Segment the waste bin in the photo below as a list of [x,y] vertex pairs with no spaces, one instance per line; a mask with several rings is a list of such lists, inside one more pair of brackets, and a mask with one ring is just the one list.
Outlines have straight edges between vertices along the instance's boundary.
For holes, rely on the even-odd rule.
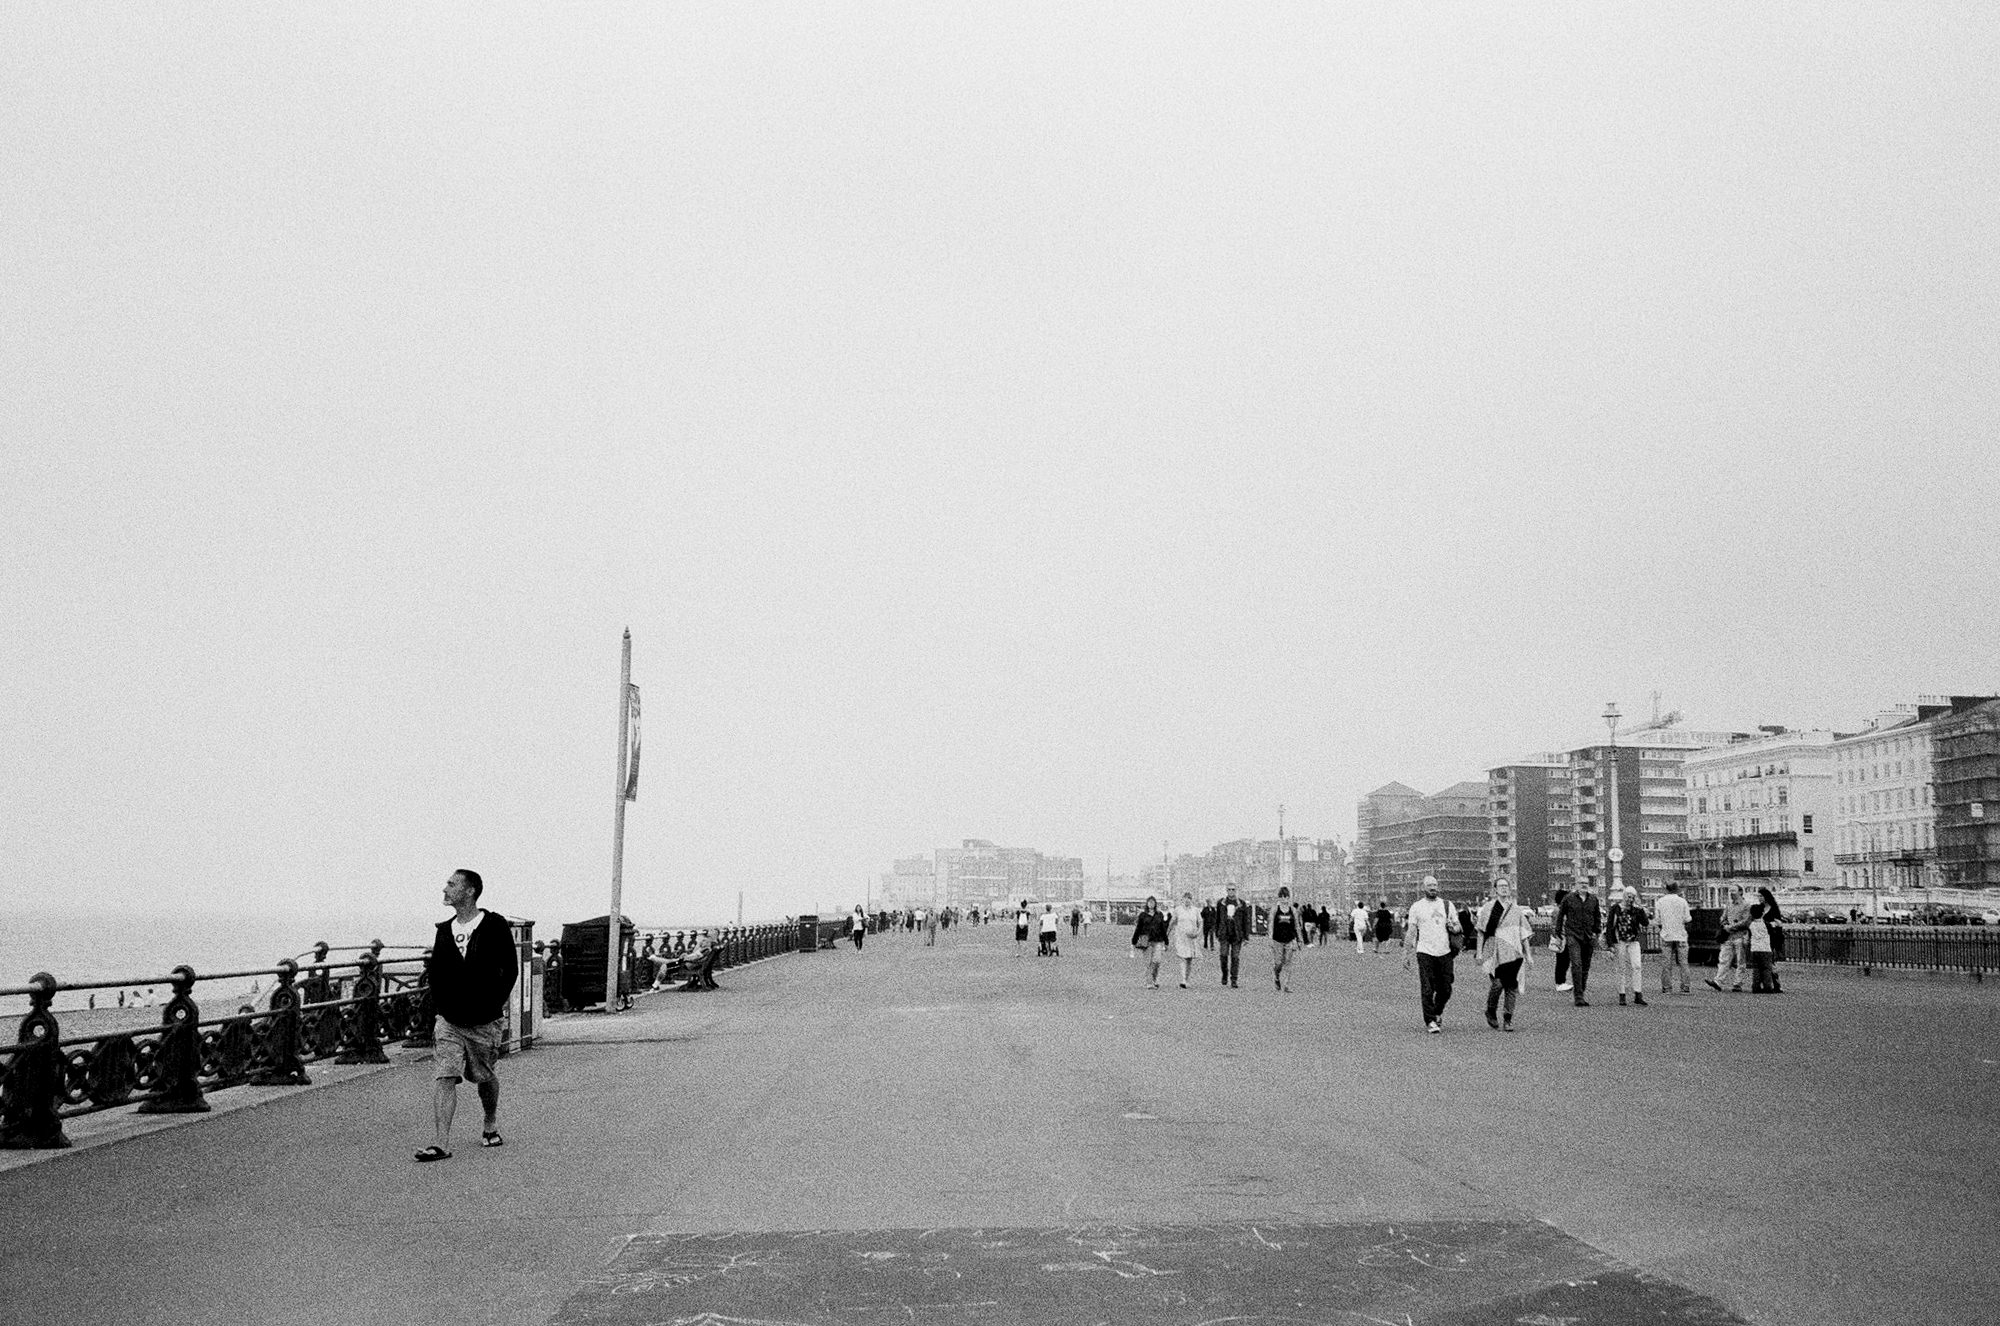
[[819,920],[818,915],[803,915],[797,918],[798,934],[797,947],[800,952],[812,952],[818,948]]
[[[566,1007],[575,1010],[606,1003],[605,976],[609,915],[563,925],[562,934],[561,994]],[[621,956],[618,994],[622,1002],[631,994],[631,959],[636,928],[629,918],[621,917]]]

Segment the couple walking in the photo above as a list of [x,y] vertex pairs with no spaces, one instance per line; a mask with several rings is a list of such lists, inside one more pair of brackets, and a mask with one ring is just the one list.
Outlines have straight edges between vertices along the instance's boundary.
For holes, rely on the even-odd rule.
[[[1532,932],[1530,919],[1515,899],[1513,885],[1504,878],[1496,879],[1472,926],[1479,963],[1490,980],[1484,1017],[1491,1028],[1513,1032],[1521,968],[1533,965],[1528,946]],[[1454,958],[1466,940],[1453,907],[1440,897],[1436,877],[1424,877],[1425,896],[1410,906],[1404,968],[1417,967],[1421,1011],[1428,1034],[1440,1034],[1442,1014],[1450,999],[1455,981]]]
[[1161,913],[1156,896],[1148,896],[1135,925],[1132,944],[1148,967],[1148,989],[1159,989],[1159,971],[1164,951],[1170,943],[1181,965],[1180,988],[1187,989],[1194,961],[1200,951],[1203,933],[1202,911],[1194,905],[1192,893],[1183,893],[1180,904],[1168,913]]

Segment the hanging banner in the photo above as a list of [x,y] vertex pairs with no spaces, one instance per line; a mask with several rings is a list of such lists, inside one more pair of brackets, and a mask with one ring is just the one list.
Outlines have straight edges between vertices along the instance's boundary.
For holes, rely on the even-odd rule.
[[628,725],[627,777],[624,792],[624,801],[636,802],[640,756],[640,690],[636,684],[628,684],[627,690],[628,712]]

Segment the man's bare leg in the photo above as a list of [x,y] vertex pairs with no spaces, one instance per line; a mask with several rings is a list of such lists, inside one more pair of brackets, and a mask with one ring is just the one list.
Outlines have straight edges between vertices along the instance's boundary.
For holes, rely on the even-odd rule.
[[438,1079],[435,1084],[434,1111],[436,1127],[436,1144],[441,1150],[450,1151],[449,1134],[455,1114],[457,1079]]

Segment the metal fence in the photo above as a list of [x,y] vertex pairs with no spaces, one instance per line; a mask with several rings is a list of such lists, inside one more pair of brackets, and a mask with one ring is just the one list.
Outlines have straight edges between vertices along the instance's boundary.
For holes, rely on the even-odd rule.
[[1789,925],[1785,927],[1783,962],[1858,966],[1866,973],[1875,969],[1967,972],[1980,981],[1986,971],[2000,971],[2000,928],[1981,926],[1924,927],[1903,925]]
[[[185,964],[162,976],[71,983],[40,972],[25,986],[0,991],[30,1000],[13,1044],[0,1044],[0,1149],[55,1149],[69,1146],[62,1121],[136,1101],[140,1113],[207,1113],[206,1092],[227,1087],[309,1085],[306,1064],[330,1059],[337,1063],[387,1063],[384,1042],[429,1045],[433,1012],[420,957],[382,960],[372,948],[351,962],[306,965],[287,959],[271,967],[200,975]],[[57,994],[164,984],[173,987],[157,1026],[124,1027],[65,1038],[53,1004]],[[194,994],[197,982],[273,977],[267,1008],[204,1018]],[[102,1021],[109,1009],[87,1014],[64,1013],[80,1022]]]

